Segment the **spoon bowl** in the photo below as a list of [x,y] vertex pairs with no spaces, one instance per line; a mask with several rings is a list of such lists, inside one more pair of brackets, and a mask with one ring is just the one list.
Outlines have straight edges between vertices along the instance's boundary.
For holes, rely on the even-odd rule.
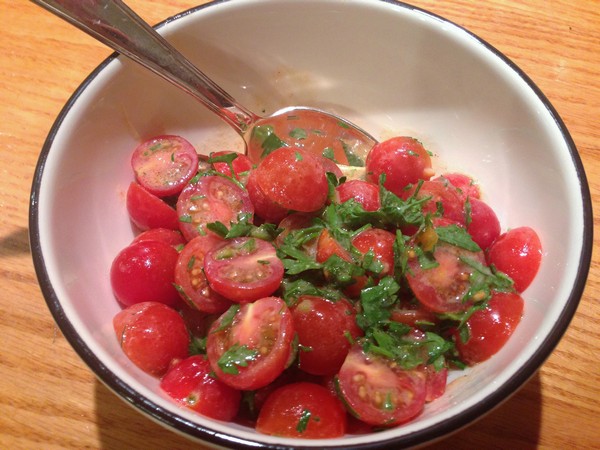
[[[239,103],[228,93],[196,67],[138,15],[120,0],[31,0],[82,30],[114,50],[130,58],[194,97],[229,124],[243,139],[245,151],[254,161],[258,161],[264,152],[263,139],[257,139],[257,134],[274,134],[280,138],[280,145],[291,145],[321,154],[329,152],[341,166],[363,166],[368,152],[378,142],[370,134],[351,122],[339,116],[319,109],[302,106],[291,106],[280,109],[268,117],[261,117]],[[293,133],[301,127],[311,135]]]

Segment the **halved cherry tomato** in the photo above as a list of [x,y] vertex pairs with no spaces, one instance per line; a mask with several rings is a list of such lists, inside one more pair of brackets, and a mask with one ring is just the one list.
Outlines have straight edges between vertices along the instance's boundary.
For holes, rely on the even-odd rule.
[[357,343],[351,349],[337,376],[337,386],[339,393],[349,409],[354,415],[365,423],[377,426],[391,426],[403,423],[417,416],[424,407],[426,395],[426,375],[418,369],[410,370],[404,370],[383,357],[367,354],[363,350],[361,345]]
[[461,260],[461,258],[469,258],[480,264],[485,264],[485,258],[483,252],[473,252],[445,243],[438,243],[433,252],[433,256],[438,265],[434,267],[426,268],[422,267],[417,256],[408,259],[408,272],[406,277],[410,287],[417,298],[423,306],[434,312],[440,313],[466,311],[473,303],[473,299],[464,299],[471,286],[469,278],[474,269],[469,265]]
[[226,162],[213,162],[212,165],[216,171],[227,176],[236,178],[238,180],[247,178],[248,173],[252,168],[252,163],[246,155],[240,153],[228,151],[220,151],[209,154],[211,159],[216,159],[224,156],[235,155],[235,158],[231,162],[231,166]]
[[493,209],[486,203],[476,198],[469,198],[470,210],[469,222],[466,227],[474,242],[478,244],[481,249],[486,249],[499,237],[501,229],[499,221]]
[[242,237],[226,241],[207,252],[204,262],[204,272],[211,288],[228,299],[240,303],[250,302],[270,295],[278,289],[283,278],[284,270],[282,261],[277,257],[275,247],[270,243],[257,238],[247,237]]
[[320,297],[305,295],[300,297],[291,309],[294,320],[294,327],[297,333],[300,346],[299,353],[299,367],[305,372],[316,375],[333,375],[339,370],[351,346],[352,341],[363,334],[355,320],[356,312],[351,304],[347,300],[341,299],[333,302]]
[[318,384],[306,382],[299,382],[282,386],[270,394],[260,411],[256,426],[257,430],[261,433],[278,436],[303,438],[307,439],[328,438],[343,436],[346,430],[346,413],[342,404],[328,389]]
[[179,227],[186,239],[190,240],[197,236],[211,232],[206,228],[206,224],[218,221],[222,222],[225,226],[229,226],[231,222],[237,222],[239,214],[246,214],[252,216],[254,209],[247,192],[230,180],[220,176],[204,176],[199,178],[197,182],[189,184],[182,191],[177,201],[177,213],[179,217]]
[[535,231],[529,227],[520,227],[512,229],[498,237],[489,248],[487,254],[488,263],[493,265],[499,270],[510,276],[514,282],[514,288],[519,292],[523,292],[531,283],[535,277],[541,264],[542,248],[539,237]]
[[379,186],[376,184],[361,180],[349,180],[339,185],[336,189],[336,196],[339,203],[343,203],[353,198],[356,201],[367,211],[377,211],[380,207]]
[[253,390],[266,386],[278,377],[290,362],[293,347],[294,331],[292,315],[282,299],[275,297],[267,297],[256,301],[239,306],[239,310],[231,309],[222,315],[212,326],[207,337],[207,355],[212,368],[220,380],[236,389],[245,390]]
[[183,300],[190,306],[206,313],[222,313],[231,306],[231,302],[213,290],[209,285],[204,272],[204,263],[206,254],[215,247],[224,242],[213,234],[208,234],[203,236],[198,236],[188,242],[180,253],[175,268],[174,282]]
[[146,230],[156,228],[165,228],[175,230],[179,230],[179,219],[176,211],[172,208],[164,201],[146,190],[136,182],[132,182],[127,190],[126,205],[131,221],[141,230]]
[[110,280],[113,291],[118,301],[127,306],[137,303],[149,301],[154,301],[170,305],[176,304],[179,300],[179,295],[173,285],[175,267],[178,257],[178,253],[171,245],[158,241],[141,241],[130,245],[119,252],[113,261],[110,272]]
[[348,262],[352,262],[352,258],[350,254],[332,235],[327,229],[324,229],[319,236],[317,243],[316,261],[322,263],[328,260],[331,256],[335,255]]
[[444,367],[437,369],[432,365],[428,365],[423,368],[426,374],[426,402],[430,402],[442,396],[446,390],[448,374],[448,369]]
[[173,309],[161,303],[153,302],[141,302],[133,305],[119,312],[113,319],[113,327],[120,344],[124,352],[131,361],[141,369],[150,374],[161,377],[167,370],[172,361],[187,357],[190,338],[183,318]]
[[381,173],[387,176],[384,183],[384,187],[400,197],[407,185],[416,183],[420,180],[429,180],[434,173],[432,167],[430,155],[419,141],[411,137],[402,136],[393,138],[379,143],[372,148],[367,157],[366,163],[367,181],[378,184]]
[[499,351],[505,344],[513,333],[520,321],[523,313],[524,305],[523,299],[517,293],[494,293],[485,309],[476,311],[466,322],[469,339],[464,343],[457,331],[454,335],[455,344],[461,358],[465,362],[472,365],[486,360]]
[[162,135],[144,142],[135,149],[132,155],[131,162],[137,181],[151,193],[159,197],[171,196],[179,193],[198,170],[198,156],[192,144],[180,136]]
[[160,388],[180,405],[199,413],[217,420],[230,421],[236,416],[240,406],[241,392],[223,383],[213,376],[211,367],[205,356],[195,355],[178,362],[171,367],[160,382]]
[[269,154],[258,166],[255,170],[256,182],[267,198],[285,209],[303,212],[310,212],[317,211],[325,205],[328,193],[328,184],[321,158],[302,149],[283,147]]
[[171,229],[161,228],[152,228],[141,233],[133,239],[132,243],[143,241],[160,241],[177,248],[177,247],[182,246],[186,243],[186,241],[180,231]]

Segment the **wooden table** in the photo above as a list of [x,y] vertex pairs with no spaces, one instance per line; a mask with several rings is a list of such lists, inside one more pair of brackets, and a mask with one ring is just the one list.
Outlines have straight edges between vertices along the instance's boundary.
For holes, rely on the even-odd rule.
[[[32,265],[28,240],[28,208],[31,179],[45,137],[62,106],[88,73],[110,54],[110,50],[28,1],[0,0],[0,261],[0,449],[99,449],[170,449],[201,448],[142,416],[106,389],[76,355],[56,327],[41,294]],[[596,211],[600,211],[600,2],[596,0],[413,0],[413,4],[429,10],[471,30],[506,54],[534,80],[558,110],[578,146],[590,183]],[[538,373],[511,399],[473,425],[436,444],[434,448],[600,448],[600,255],[595,252],[587,288],[577,313],[565,337]],[[151,23],[155,23],[203,1],[199,0],[129,0],[129,4]]]

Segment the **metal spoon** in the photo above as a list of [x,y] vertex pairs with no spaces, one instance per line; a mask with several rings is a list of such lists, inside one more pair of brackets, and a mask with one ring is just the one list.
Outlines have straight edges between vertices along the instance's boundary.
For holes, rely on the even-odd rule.
[[[120,0],[30,0],[84,31],[111,48],[128,57],[157,74],[194,97],[234,128],[244,140],[246,153],[252,157],[263,150],[258,148],[264,141],[257,140],[256,136],[271,132],[265,125],[276,126],[292,121],[299,125],[308,122],[319,124],[317,144],[320,148],[309,149],[320,152],[327,151],[338,156],[334,159],[341,165],[361,166],[368,152],[377,142],[371,135],[352,123],[336,115],[314,108],[293,106],[284,108],[267,117],[261,117],[243,106],[197,68],[140,17]],[[312,144],[284,136],[277,136],[287,144],[303,147]]]

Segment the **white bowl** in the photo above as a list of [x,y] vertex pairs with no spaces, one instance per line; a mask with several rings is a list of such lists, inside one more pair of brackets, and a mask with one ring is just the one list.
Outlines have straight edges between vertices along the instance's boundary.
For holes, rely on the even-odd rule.
[[533,82],[507,58],[471,33],[439,17],[405,4],[374,0],[288,0],[247,0],[218,2],[187,11],[159,25],[160,32],[227,91],[257,113],[270,112],[287,105],[298,104],[318,107],[347,116],[382,139],[395,135],[413,135],[444,162],[440,169],[468,172],[480,182],[485,200],[497,210],[503,229],[527,224],[539,232],[545,252],[540,272],[525,294],[526,306],[524,319],[506,346],[490,360],[454,377],[444,397],[430,404],[419,418],[405,425],[374,434],[349,436],[330,440],[294,440],[261,435],[243,426],[213,421],[180,408],[160,394],[157,380],[141,372],[124,357],[110,324],[119,307],[112,294],[108,274],[113,257],[134,237],[123,199],[132,176],[129,161],[131,150],[143,139],[162,133],[181,134],[205,153],[222,148],[242,148],[237,135],[201,105],[133,63],[113,54],[86,79],[60,113],[47,139],[37,167],[31,195],[30,232],[35,268],[47,303],[65,337],[99,378],[121,397],[155,420],[192,438],[229,447],[362,448],[411,446],[441,437],[473,421],[506,399],[534,374],[559,341],[577,307],[589,268],[592,245],[592,218],[590,196],[584,171],[573,141],[558,114]]

